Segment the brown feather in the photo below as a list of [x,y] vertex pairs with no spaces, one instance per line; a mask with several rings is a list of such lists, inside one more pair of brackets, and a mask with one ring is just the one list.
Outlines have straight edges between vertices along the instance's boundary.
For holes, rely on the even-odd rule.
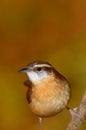
[[31,99],[32,91],[32,83],[28,80],[27,79],[24,83],[24,85],[28,87],[28,89],[26,95],[27,100],[29,104],[31,103]]

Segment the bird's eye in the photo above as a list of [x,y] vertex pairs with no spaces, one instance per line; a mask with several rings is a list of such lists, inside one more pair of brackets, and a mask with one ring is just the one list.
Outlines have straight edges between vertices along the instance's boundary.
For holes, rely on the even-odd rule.
[[38,66],[37,71],[41,71],[41,69],[43,68],[39,67]]

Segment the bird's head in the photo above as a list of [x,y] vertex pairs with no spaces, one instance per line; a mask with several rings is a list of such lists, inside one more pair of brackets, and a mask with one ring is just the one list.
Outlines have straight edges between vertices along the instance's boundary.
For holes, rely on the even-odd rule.
[[18,71],[27,73],[28,76],[30,81],[33,83],[41,81],[41,80],[50,76],[53,74],[53,70],[54,70],[53,66],[47,62],[39,61],[35,61],[37,62],[33,62],[28,65],[26,65],[28,66]]

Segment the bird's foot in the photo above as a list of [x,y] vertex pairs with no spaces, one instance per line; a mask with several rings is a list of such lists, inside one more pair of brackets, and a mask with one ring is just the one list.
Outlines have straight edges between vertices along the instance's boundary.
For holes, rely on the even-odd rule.
[[78,107],[71,109],[69,109],[70,115],[71,113],[72,118],[77,118],[84,121],[85,122],[86,122],[84,118],[79,112]]
[[42,117],[39,117],[40,129],[40,130],[44,130],[43,129]]

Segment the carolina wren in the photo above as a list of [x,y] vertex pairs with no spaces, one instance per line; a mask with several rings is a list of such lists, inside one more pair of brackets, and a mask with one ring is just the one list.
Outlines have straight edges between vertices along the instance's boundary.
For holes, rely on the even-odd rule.
[[[41,122],[42,117],[49,117],[54,115],[62,111],[67,105],[69,101],[70,97],[70,85],[67,79],[61,74],[57,71],[55,69],[52,65],[47,62],[39,61],[35,61],[37,62],[33,62],[28,65],[27,66],[27,67],[20,70],[20,72],[26,72],[29,79],[23,83],[28,87],[27,95],[26,93],[27,100],[29,104],[32,111],[39,117],[40,117],[40,124]],[[41,128],[42,130],[42,125]]]

